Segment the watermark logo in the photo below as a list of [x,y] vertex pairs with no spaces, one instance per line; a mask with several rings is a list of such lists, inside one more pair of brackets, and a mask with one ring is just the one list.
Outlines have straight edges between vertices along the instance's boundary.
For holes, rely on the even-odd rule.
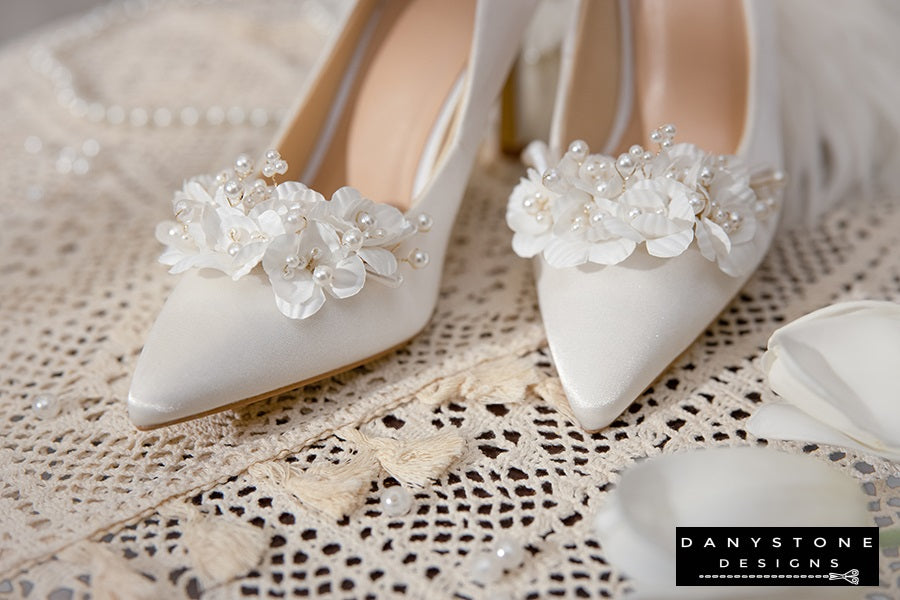
[[676,527],[676,586],[740,585],[745,586],[878,586],[878,527]]

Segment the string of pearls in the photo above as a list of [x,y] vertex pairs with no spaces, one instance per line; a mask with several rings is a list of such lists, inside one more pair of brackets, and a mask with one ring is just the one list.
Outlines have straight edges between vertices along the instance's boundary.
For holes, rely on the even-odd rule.
[[58,57],[64,47],[75,42],[93,40],[110,29],[144,17],[152,11],[157,11],[173,5],[185,7],[212,4],[214,0],[125,0],[97,8],[72,24],[49,34],[36,43],[30,51],[29,61],[32,68],[50,81],[54,88],[57,102],[73,116],[93,122],[136,127],[205,126],[244,126],[263,127],[282,120],[286,110],[279,108],[210,105],[206,106],[123,106],[88,96],[78,85],[71,69]]

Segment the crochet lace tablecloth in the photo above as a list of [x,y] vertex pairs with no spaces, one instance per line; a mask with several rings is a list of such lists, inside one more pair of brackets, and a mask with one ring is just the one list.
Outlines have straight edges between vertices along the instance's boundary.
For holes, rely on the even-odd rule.
[[[0,598],[160,598],[444,596],[466,598],[618,597],[628,592],[628,580],[606,561],[589,524],[623,469],[640,458],[699,446],[764,445],[813,456],[858,479],[870,497],[874,524],[889,525],[898,517],[900,479],[895,465],[845,449],[755,439],[742,426],[755,407],[772,399],[757,362],[772,329],[815,308],[849,297],[900,299],[900,211],[888,201],[837,210],[815,229],[782,235],[748,286],[687,352],[609,428],[586,435],[570,417],[546,351],[529,263],[513,256],[503,221],[506,194],[521,172],[515,162],[488,156],[478,163],[457,224],[434,320],[412,343],[381,360],[293,393],[189,423],[151,432],[137,432],[127,419],[124,399],[143,338],[176,280],[160,264],[152,227],[168,214],[170,193],[186,175],[217,170],[242,151],[261,152],[277,124],[237,124],[255,107],[270,110],[289,106],[343,6],[332,3],[156,3],[132,4],[126,18],[94,33],[84,19],[22,40],[0,51],[0,356]],[[75,115],[57,102],[58,89],[31,59],[33,46],[49,47],[73,75],[73,87],[106,108],[124,107],[124,125]],[[486,588],[472,581],[470,560],[501,536],[525,548],[525,563]],[[389,518],[379,507],[381,492],[401,482],[415,494],[407,515]],[[897,597],[900,557],[883,553],[882,587],[870,596]],[[39,394],[51,394],[61,409],[57,417],[41,419],[30,406]],[[185,126],[177,119],[181,106],[197,106],[200,124]],[[132,109],[146,110],[151,126],[131,126]],[[154,111],[162,106],[177,118],[171,123]]]

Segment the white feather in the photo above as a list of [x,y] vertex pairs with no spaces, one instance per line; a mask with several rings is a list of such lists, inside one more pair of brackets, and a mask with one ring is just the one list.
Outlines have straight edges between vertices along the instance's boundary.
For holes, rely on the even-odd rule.
[[787,226],[812,224],[826,211],[842,201],[851,202],[883,196],[900,199],[896,177],[900,169],[900,3],[893,0],[792,0],[777,2],[782,98],[782,113],[786,167],[789,178],[783,220]]

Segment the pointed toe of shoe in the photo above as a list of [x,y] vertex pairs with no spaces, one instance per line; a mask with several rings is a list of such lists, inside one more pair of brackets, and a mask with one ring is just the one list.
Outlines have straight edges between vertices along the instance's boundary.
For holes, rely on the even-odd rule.
[[696,252],[687,252],[673,259],[657,259],[645,254],[636,254],[629,258],[626,266],[587,266],[563,269],[551,268],[540,257],[536,263],[536,279],[541,312],[552,356],[574,415],[586,430],[593,431],[604,428],[615,420],[702,331],[739,289],[744,280],[727,276]]
[[415,301],[415,290],[371,285],[352,298],[327,303],[316,315],[304,320],[288,319],[277,310],[269,282],[261,275],[251,274],[237,281],[213,272],[194,271],[185,273],[161,311],[148,336],[134,372],[128,398],[128,414],[137,428],[146,429],[174,423],[273,395],[359,364],[409,340],[426,324],[430,314],[429,304]]

